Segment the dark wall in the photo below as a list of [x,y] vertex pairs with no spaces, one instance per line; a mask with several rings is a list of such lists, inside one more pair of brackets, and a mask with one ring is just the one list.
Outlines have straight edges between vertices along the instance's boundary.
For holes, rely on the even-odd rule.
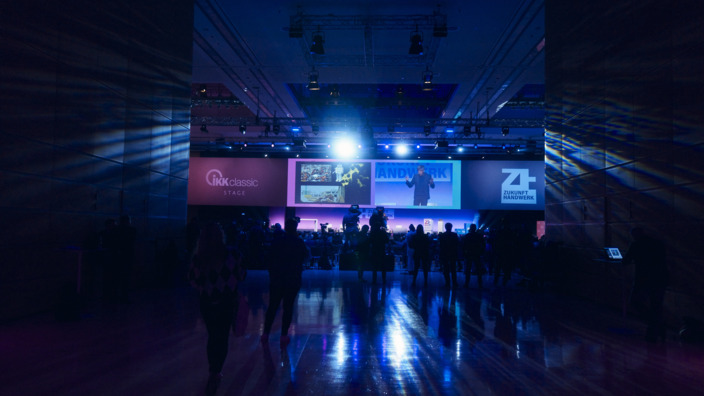
[[602,256],[603,246],[628,247],[630,228],[641,226],[667,243],[671,278],[666,303],[671,324],[685,314],[703,317],[704,285],[704,201],[704,159],[702,145],[704,141],[704,3],[697,1],[664,2],[655,0],[604,1],[582,0],[568,1],[546,0],[546,95],[547,117],[546,153],[546,212],[547,234],[550,239],[562,242],[573,258],[562,263],[569,269],[571,288],[586,296],[615,305],[621,304],[622,274],[629,280],[630,274],[594,260]]
[[[3,4],[0,8],[0,144],[3,150],[0,160],[0,305],[0,318],[15,317],[51,308],[64,284],[75,286],[79,249],[93,249],[96,243],[95,234],[102,229],[106,219],[129,213],[138,231],[137,264],[134,273],[134,285],[146,284],[155,276],[154,261],[158,249],[171,237],[181,238],[186,219],[186,202],[189,140],[193,13],[193,0],[108,1],[102,0],[65,2],[30,0]],[[100,262],[92,251],[83,254],[83,292],[89,292],[95,284]]]

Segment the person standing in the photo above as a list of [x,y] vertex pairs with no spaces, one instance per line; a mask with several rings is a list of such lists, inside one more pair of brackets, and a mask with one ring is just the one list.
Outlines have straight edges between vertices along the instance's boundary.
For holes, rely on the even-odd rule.
[[439,235],[439,259],[442,267],[445,280],[445,286],[448,288],[458,286],[457,277],[457,260],[459,245],[459,239],[457,234],[452,231],[453,225],[449,222],[445,224],[445,232]]
[[206,224],[201,230],[192,260],[188,278],[192,285],[199,291],[200,309],[208,334],[207,349],[207,355],[209,367],[209,376],[206,388],[206,394],[211,395],[215,393],[221,381],[222,376],[221,372],[228,352],[229,332],[232,325],[237,299],[237,286],[242,273],[240,264],[234,255],[229,254],[222,229],[217,223],[212,222]]
[[356,247],[356,238],[359,231],[359,217],[361,213],[357,205],[351,205],[347,213],[343,217],[342,223],[343,227],[344,237],[344,252],[348,253]]
[[411,242],[412,247],[414,250],[414,260],[416,265],[413,272],[412,286],[416,284],[416,279],[420,268],[422,267],[424,275],[424,283],[427,287],[428,279],[428,275],[430,268],[430,240],[424,231],[423,225],[419,224],[416,228],[416,232]]
[[384,228],[380,228],[376,223],[371,229],[369,236],[369,245],[370,249],[369,254],[373,272],[372,283],[376,283],[377,277],[377,271],[381,271],[382,275],[382,284],[386,284],[386,270],[385,266],[386,252],[386,247],[389,240],[389,237]]
[[405,267],[410,267],[412,272],[415,266],[413,258],[414,250],[411,246],[410,242],[415,234],[415,226],[410,223],[408,232],[406,234],[404,243],[406,246],[406,256],[407,262]]
[[289,343],[290,339],[288,332],[292,320],[294,304],[302,283],[303,264],[307,256],[307,249],[304,242],[297,234],[298,221],[294,219],[286,219],[284,229],[285,233],[284,237],[273,241],[271,247],[272,256],[269,264],[270,292],[269,304],[265,316],[264,330],[261,336],[261,342],[267,345],[270,332],[279,306],[283,302],[283,309],[280,344],[283,348]]
[[481,256],[484,252],[486,246],[483,233],[477,230],[476,224],[471,224],[468,233],[463,237],[462,244],[463,253],[465,258],[465,287],[469,287],[472,270],[477,275],[478,283],[478,287],[482,289],[483,283],[483,275],[485,271],[483,264],[481,260]]
[[658,338],[665,339],[666,328],[663,317],[663,303],[669,276],[666,260],[666,248],[662,241],[646,234],[642,228],[634,228],[631,232],[633,240],[624,258],[623,263],[628,264],[635,263],[634,279],[631,300],[633,306],[644,315],[647,323],[646,340],[650,342],[656,342]]
[[357,235],[357,244],[356,259],[358,271],[358,279],[360,282],[364,282],[363,275],[364,269],[368,266],[369,260],[369,254],[370,250],[369,243],[369,237],[368,233],[370,227],[365,224]]
[[413,202],[413,206],[427,206],[430,197],[429,188],[435,188],[435,184],[432,176],[426,173],[423,165],[418,165],[417,169],[417,173],[414,174],[412,179],[409,179],[406,175],[406,185],[410,188],[415,185]]

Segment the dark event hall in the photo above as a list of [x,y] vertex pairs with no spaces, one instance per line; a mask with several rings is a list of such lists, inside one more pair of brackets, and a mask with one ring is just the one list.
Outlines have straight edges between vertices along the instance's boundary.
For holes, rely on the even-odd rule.
[[0,225],[0,395],[702,395],[704,374],[704,2],[643,0],[351,1],[103,0],[66,2],[31,0],[0,5]]

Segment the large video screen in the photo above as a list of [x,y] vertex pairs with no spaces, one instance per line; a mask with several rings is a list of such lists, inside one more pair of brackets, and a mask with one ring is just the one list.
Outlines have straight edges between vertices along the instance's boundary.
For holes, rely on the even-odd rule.
[[405,161],[389,160],[389,161],[375,161],[374,196],[374,205],[395,208],[459,209],[461,208],[461,161]]
[[329,207],[348,206],[352,204],[356,204],[369,207],[372,203],[372,175],[373,163],[369,161],[304,160],[289,160],[288,181],[288,193],[287,202],[289,206],[316,206]]

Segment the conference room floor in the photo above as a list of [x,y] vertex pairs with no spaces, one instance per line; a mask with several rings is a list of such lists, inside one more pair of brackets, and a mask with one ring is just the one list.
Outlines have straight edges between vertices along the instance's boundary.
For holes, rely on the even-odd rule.
[[[615,310],[570,297],[527,290],[513,281],[504,287],[494,287],[488,276],[483,290],[479,290],[473,277],[472,288],[446,289],[441,273],[432,272],[429,285],[411,286],[411,277],[403,271],[390,273],[385,286],[372,284],[369,272],[364,283],[358,282],[356,272],[311,270],[304,273],[304,281],[296,305],[289,344],[283,349],[279,346],[280,317],[278,313],[268,348],[259,342],[268,296],[268,277],[265,271],[251,271],[241,289],[249,305],[244,334],[232,335],[218,395],[269,395],[292,394],[329,395],[367,394],[378,395],[427,394],[466,395],[548,395],[701,394],[704,384],[704,347],[679,343],[671,333],[666,343],[650,344],[644,341],[645,326]],[[0,395],[203,395],[207,379],[206,334],[194,292],[185,286],[132,293],[132,304],[111,306],[96,301],[84,304],[79,321],[57,322],[49,315],[39,315],[0,326]]]

